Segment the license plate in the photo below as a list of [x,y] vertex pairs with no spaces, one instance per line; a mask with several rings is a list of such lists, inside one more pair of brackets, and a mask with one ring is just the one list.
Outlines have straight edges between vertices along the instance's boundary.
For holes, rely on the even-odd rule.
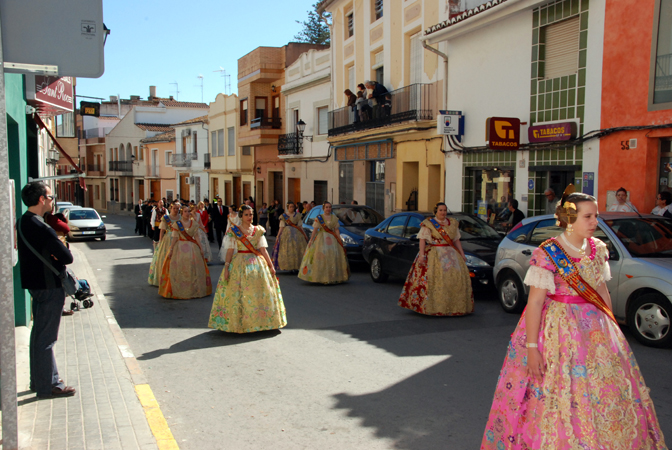
[[95,234],[95,231],[83,231],[82,234],[87,235]]

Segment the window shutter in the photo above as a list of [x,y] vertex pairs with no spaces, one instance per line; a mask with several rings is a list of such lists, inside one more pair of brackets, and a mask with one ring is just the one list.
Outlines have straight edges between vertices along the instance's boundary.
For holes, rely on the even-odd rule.
[[580,19],[578,16],[567,20],[549,25],[545,27],[545,52],[546,52],[544,77],[548,79],[578,73]]

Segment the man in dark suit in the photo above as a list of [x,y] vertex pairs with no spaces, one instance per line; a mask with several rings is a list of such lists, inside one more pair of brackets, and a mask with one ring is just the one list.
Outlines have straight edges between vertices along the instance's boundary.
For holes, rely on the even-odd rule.
[[143,211],[142,206],[143,208],[143,200],[139,200],[137,205],[135,205],[134,210],[135,215],[136,219],[136,225],[135,230],[134,232],[142,235],[143,233],[144,228]]
[[151,199],[142,206],[143,226],[143,230],[142,235],[151,237],[152,233],[151,232],[151,216],[153,207]]
[[212,219],[213,213],[213,209],[214,207],[207,198],[204,201],[205,209],[209,216],[209,218],[207,228],[207,233],[209,242],[214,242],[214,236]]
[[218,244],[221,249],[224,234],[226,230],[229,211],[228,207],[224,205],[222,199],[218,197],[217,201],[217,205],[213,207],[213,210],[211,215],[214,226]]

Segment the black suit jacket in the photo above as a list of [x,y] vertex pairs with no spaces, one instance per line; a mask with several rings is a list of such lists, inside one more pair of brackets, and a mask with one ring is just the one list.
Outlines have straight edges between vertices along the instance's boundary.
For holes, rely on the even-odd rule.
[[134,207],[134,211],[136,216],[139,216],[143,214],[143,213],[142,209],[140,205],[136,204]]
[[214,205],[212,209],[211,215],[215,228],[225,230],[227,225],[227,219],[229,212],[229,208],[223,204],[222,209],[222,213],[220,214],[218,205]]

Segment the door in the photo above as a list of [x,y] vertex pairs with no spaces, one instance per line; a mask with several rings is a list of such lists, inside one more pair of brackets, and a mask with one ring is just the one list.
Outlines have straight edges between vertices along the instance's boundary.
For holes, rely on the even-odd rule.
[[300,179],[298,178],[288,178],[288,202],[291,201],[296,203],[301,201],[300,192],[301,192]]
[[87,205],[89,207],[95,208],[94,203],[94,190],[92,185],[87,185],[88,198]]
[[[243,188],[243,199],[247,199],[252,196],[251,189],[251,183],[249,182],[244,182],[242,186]],[[255,206],[256,208],[256,203]]]
[[180,180],[180,191],[179,196],[180,200],[184,199],[188,201],[190,193],[189,184],[187,184],[188,178],[188,174],[180,174],[179,178]]
[[161,197],[160,181],[158,180],[151,180],[150,183],[151,198],[158,201]]
[[548,183],[550,188],[554,190],[558,199],[562,198],[562,194],[568,185],[574,183],[574,179],[575,171],[549,171],[548,178]]
[[234,177],[233,180],[233,200],[234,204],[238,205],[242,204],[242,181],[240,177]]
[[219,179],[217,178],[213,178],[212,181],[212,189],[213,197],[220,194],[219,189]]
[[284,200],[283,177],[283,172],[268,172],[273,174],[273,196],[271,200],[277,199],[280,203],[280,204],[284,204]]

